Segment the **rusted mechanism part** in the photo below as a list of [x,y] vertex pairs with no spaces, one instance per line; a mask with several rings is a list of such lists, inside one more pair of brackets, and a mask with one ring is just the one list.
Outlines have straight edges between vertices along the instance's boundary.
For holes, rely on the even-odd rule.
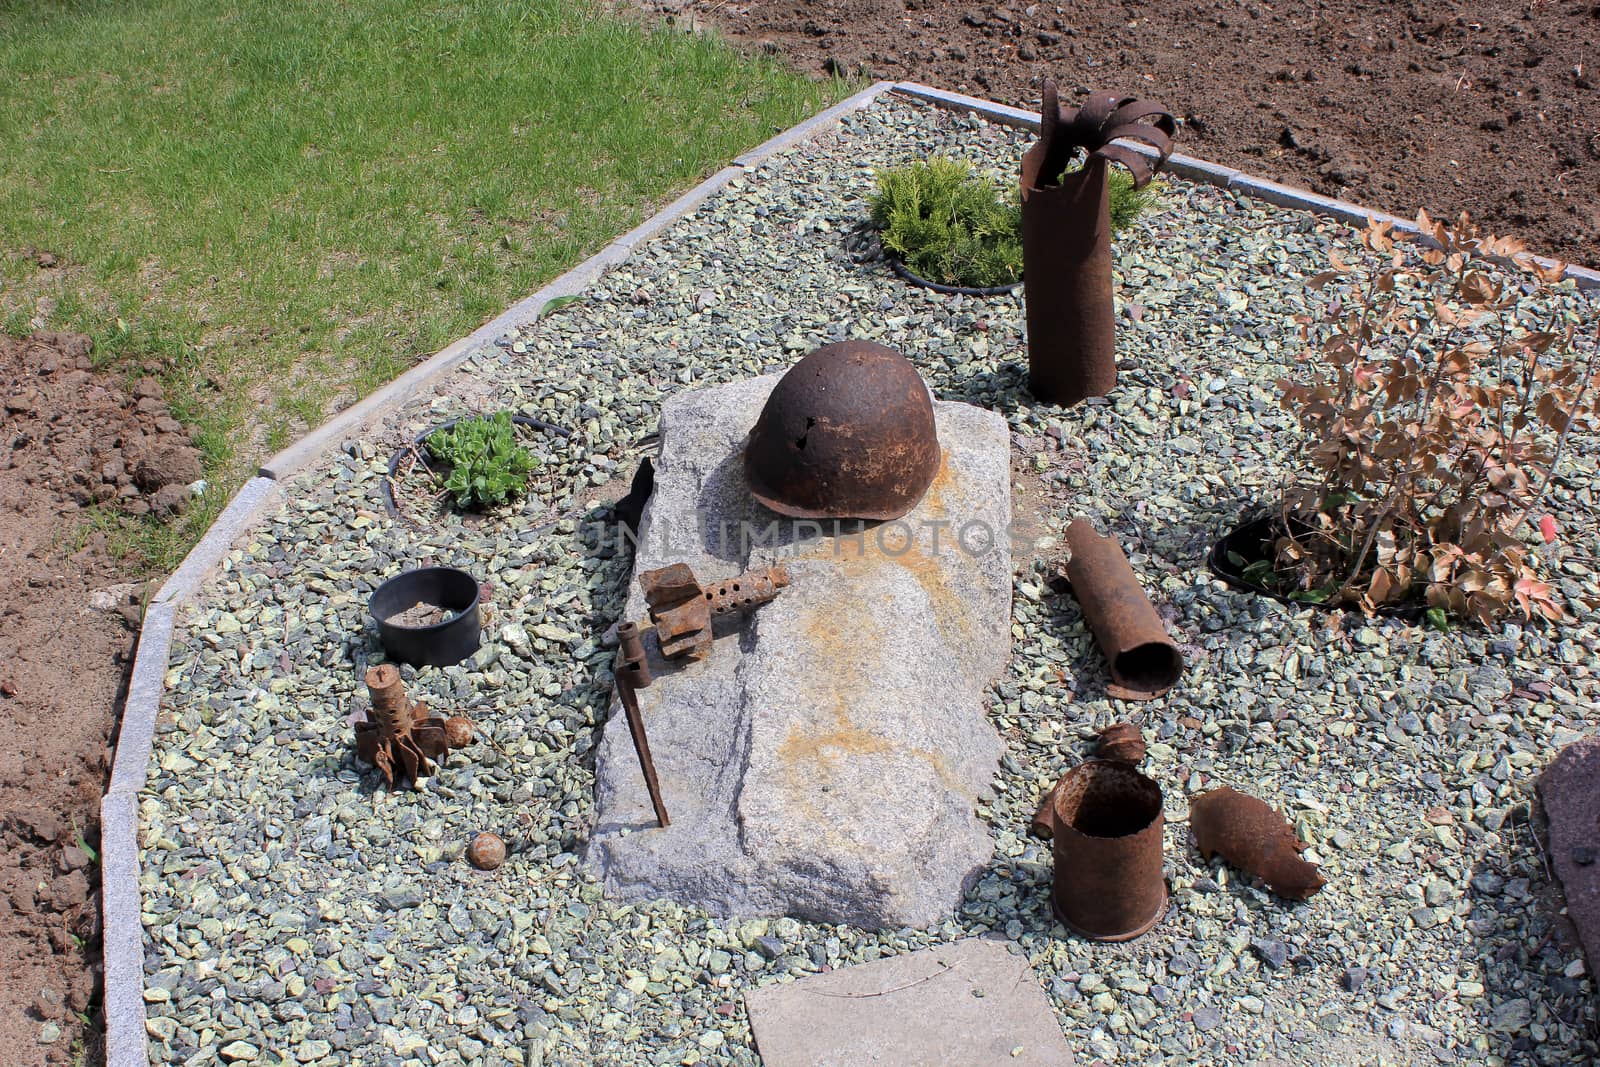
[[1135,766],[1142,761],[1146,753],[1146,746],[1138,726],[1129,722],[1118,722],[1100,732],[1098,739],[1097,757],[1103,759]]
[[399,779],[409,779],[414,785],[419,777],[433,772],[431,760],[444,754],[448,747],[444,722],[431,717],[426,705],[409,701],[398,668],[386,662],[368,669],[364,677],[371,699],[370,718],[355,726],[358,757],[377,766],[391,786]]
[[1067,565],[1067,578],[1101,649],[1108,660],[1113,682],[1106,688],[1109,695],[1123,699],[1144,700],[1157,698],[1172,688],[1182,676],[1183,659],[1144,592],[1123,551],[1114,539],[1099,535],[1087,521],[1078,518],[1069,525],[1066,539],[1072,556]]
[[619,650],[614,671],[619,697],[623,705],[630,732],[658,825],[664,829],[670,824],[650,750],[636,690],[648,686],[652,679],[638,626],[633,621],[624,621],[618,625]]
[[[1077,111],[1061,111],[1053,79],[1044,83],[1039,140],[1024,155],[1021,171],[1022,219],[1030,390],[1039,400],[1068,406],[1109,392],[1116,382],[1108,164],[1117,163],[1128,169],[1137,187],[1143,187],[1170,154],[1177,123],[1162,105],[1105,92],[1092,93]],[[1155,148],[1159,157],[1153,162],[1121,141],[1141,141]],[[1088,154],[1082,168],[1069,172],[1065,170],[1080,149]]]
[[640,574],[639,578],[664,658],[693,660],[703,659],[712,647],[712,617],[752,609],[775,598],[789,582],[787,570],[781,565],[746,572],[734,578],[704,588],[686,564],[679,563]]
[[1055,917],[1074,932],[1101,941],[1127,941],[1151,929],[1164,913],[1168,899],[1162,860],[1164,816],[1160,786],[1126,763],[1095,759],[1074,767],[1047,793],[1029,828],[1035,835],[1052,841],[1054,868],[1052,904]]
[[1230,864],[1261,878],[1274,893],[1294,899],[1307,899],[1326,884],[1317,867],[1299,856],[1305,847],[1286,820],[1263,801],[1225,786],[1191,799],[1189,823],[1200,851],[1207,861],[1219,854]]
[[773,510],[794,517],[888,520],[905,515],[921,500],[940,469],[941,455],[930,394],[914,365],[896,350],[870,341],[853,340],[824,346],[803,357],[774,387],[746,443],[743,467],[752,496]]

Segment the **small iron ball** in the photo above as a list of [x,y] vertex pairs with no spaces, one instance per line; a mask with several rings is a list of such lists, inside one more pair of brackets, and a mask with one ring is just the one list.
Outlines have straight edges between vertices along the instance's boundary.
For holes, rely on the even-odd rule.
[[496,869],[504,862],[507,852],[505,843],[497,834],[490,832],[481,832],[474,837],[467,849],[467,859],[478,869],[487,871]]
[[445,737],[449,748],[454,749],[465,747],[473,741],[475,726],[471,719],[459,715],[449,717],[444,724]]

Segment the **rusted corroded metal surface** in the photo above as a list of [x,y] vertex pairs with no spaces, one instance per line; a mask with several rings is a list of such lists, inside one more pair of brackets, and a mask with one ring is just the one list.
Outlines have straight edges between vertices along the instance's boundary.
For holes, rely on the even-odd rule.
[[868,341],[847,341],[824,346],[803,357],[774,387],[746,443],[743,468],[753,497],[780,514],[806,518],[853,518],[879,520],[899,518],[916,506],[934,480],[941,462],[931,398],[914,365],[894,349]]
[[1123,699],[1146,700],[1162,696],[1179,681],[1183,668],[1182,657],[1143,590],[1119,544],[1112,538],[1099,535],[1087,521],[1078,518],[1069,525],[1067,539],[1071,557],[1067,565],[1067,578],[1102,651],[1107,658],[1113,682],[1106,688],[1109,695]]
[[781,565],[749,571],[709,587],[703,587],[687,565],[679,563],[640,574],[639,580],[664,658],[698,660],[708,655],[712,645],[712,617],[753,609],[775,598],[789,582],[787,570]]
[[1538,793],[1549,827],[1549,855],[1565,896],[1567,912],[1576,929],[1591,976],[1600,968],[1600,739],[1590,737],[1570,744],[1561,751],[1538,779]]
[[474,836],[466,851],[466,857],[473,866],[481,870],[494,870],[503,864],[507,855],[507,848],[502,838],[491,832],[482,832]]
[[1095,759],[1073,768],[1047,793],[1029,829],[1052,842],[1054,861],[1052,904],[1056,918],[1073,931],[1096,940],[1125,942],[1151,929],[1166,911],[1167,893],[1162,860],[1164,817],[1160,786],[1126,763]]
[[[1039,139],[1024,156],[1021,171],[1022,219],[1030,390],[1039,400],[1069,406],[1091,396],[1103,396],[1116,385],[1108,165],[1115,162],[1128,169],[1138,187],[1144,186],[1170,154],[1177,123],[1161,105],[1104,92],[1091,93],[1079,110],[1061,110],[1054,80],[1045,81]],[[1153,162],[1118,140],[1139,140],[1156,148],[1159,158]],[[1066,169],[1079,150],[1088,153],[1082,168],[1070,172]]]
[[1306,846],[1298,840],[1287,821],[1262,800],[1223,786],[1190,800],[1190,826],[1201,854],[1208,860],[1219,853],[1225,861],[1262,879],[1272,891],[1287,898],[1307,899],[1327,883],[1315,866],[1299,856]]
[[1139,727],[1131,722],[1118,722],[1100,732],[1096,754],[1099,758],[1132,765],[1140,764],[1146,753],[1146,746]]
[[637,689],[649,686],[652,679],[638,625],[630,620],[618,625],[619,649],[614,673],[618,695],[623,705],[631,736],[652,805],[660,827],[668,827],[670,823],[650,749],[640,706],[637,699]]
[[448,747],[452,749],[465,747],[472,742],[475,732],[475,724],[466,716],[456,715],[446,719],[444,723],[444,731]]
[[431,759],[441,756],[448,747],[443,721],[431,717],[426,706],[409,701],[398,668],[386,663],[368,669],[364,678],[371,698],[371,718],[355,726],[358,757],[377,766],[391,787],[398,780],[410,779],[414,785],[420,776],[432,773]]

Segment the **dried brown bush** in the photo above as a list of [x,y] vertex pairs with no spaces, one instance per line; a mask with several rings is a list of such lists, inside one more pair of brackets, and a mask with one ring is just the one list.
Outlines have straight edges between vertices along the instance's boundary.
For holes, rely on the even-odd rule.
[[1421,214],[1417,223],[1436,249],[1395,233],[1391,224],[1374,222],[1362,235],[1368,266],[1351,266],[1331,254],[1332,269],[1310,280],[1329,294],[1319,316],[1300,318],[1306,343],[1299,376],[1279,382],[1282,405],[1296,416],[1304,433],[1302,460],[1312,477],[1286,492],[1267,579],[1297,599],[1375,608],[1424,601],[1433,612],[1489,624],[1512,611],[1559,621],[1565,612],[1540,574],[1534,527],[1552,542],[1560,525],[1541,511],[1545,493],[1575,430],[1594,424],[1600,391],[1595,372],[1600,339],[1578,334],[1551,309],[1548,288],[1560,280],[1561,268],[1539,267],[1518,241],[1479,233],[1465,215],[1452,225]]

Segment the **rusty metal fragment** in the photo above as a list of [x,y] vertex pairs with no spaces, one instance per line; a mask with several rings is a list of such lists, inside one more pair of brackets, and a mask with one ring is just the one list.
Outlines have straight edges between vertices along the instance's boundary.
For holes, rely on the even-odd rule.
[[1066,534],[1071,557],[1067,565],[1068,580],[1101,649],[1107,658],[1113,682],[1106,688],[1109,695],[1123,699],[1146,700],[1162,696],[1174,686],[1182,675],[1183,659],[1142,588],[1119,544],[1112,538],[1099,535],[1087,521],[1078,518],[1070,524]]
[[897,351],[875,342],[853,340],[824,346],[803,357],[775,386],[750,434],[744,453],[744,470],[753,497],[780,514],[805,518],[853,518],[879,520],[899,518],[917,505],[937,475],[941,460],[930,393],[913,364]]
[[[1079,110],[1061,110],[1054,80],[1045,80],[1039,139],[1024,156],[1021,171],[1024,278],[1031,393],[1042,401],[1070,406],[1090,396],[1103,396],[1115,386],[1116,376],[1108,167],[1115,162],[1127,168],[1137,187],[1144,187],[1170,154],[1177,123],[1162,105],[1105,92],[1091,93]],[[1141,141],[1155,148],[1159,156],[1153,161],[1118,141]],[[1088,153],[1081,169],[1066,170],[1079,150]]]
[[752,609],[775,598],[788,583],[788,571],[781,565],[750,571],[710,587],[703,587],[687,565],[680,563],[642,573],[639,578],[663,656],[668,659],[700,660],[710,652],[713,616]]
[[624,621],[618,625],[619,649],[614,672],[618,695],[623,705],[630,732],[658,825],[664,828],[670,824],[650,750],[641,710],[637,698],[637,689],[648,686],[652,680],[638,626],[634,621]]
[[392,664],[385,663],[369,668],[364,676],[372,704],[369,720],[355,725],[358,757],[377,766],[391,786],[398,780],[410,779],[414,786],[420,776],[433,773],[431,759],[440,757],[448,748],[444,723],[430,716],[426,705],[409,701],[398,669]]
[[448,747],[452,749],[465,747],[472,742],[475,731],[475,724],[466,716],[456,715],[446,719],[444,723],[444,730]]
[[1128,764],[1098,759],[1086,761],[1063,776],[1045,797],[1029,828],[1034,834],[1052,841],[1054,861],[1052,908],[1057,919],[1074,932],[1101,941],[1127,941],[1151,929],[1166,910],[1167,894],[1162,858],[1164,816],[1160,786]]
[[502,865],[507,855],[507,848],[504,842],[498,835],[491,832],[481,832],[475,836],[469,844],[466,853],[467,858],[472,865],[481,870],[493,870]]
[[1299,841],[1287,821],[1262,800],[1223,786],[1190,800],[1190,824],[1198,847],[1206,861],[1220,854],[1225,861],[1262,879],[1273,892],[1288,898],[1305,900],[1326,884],[1317,867],[1299,856],[1307,846]]
[[1146,746],[1139,727],[1131,722],[1120,722],[1108,727],[1099,733],[1097,753],[1098,758],[1119,762],[1132,766],[1141,763],[1146,753]]

